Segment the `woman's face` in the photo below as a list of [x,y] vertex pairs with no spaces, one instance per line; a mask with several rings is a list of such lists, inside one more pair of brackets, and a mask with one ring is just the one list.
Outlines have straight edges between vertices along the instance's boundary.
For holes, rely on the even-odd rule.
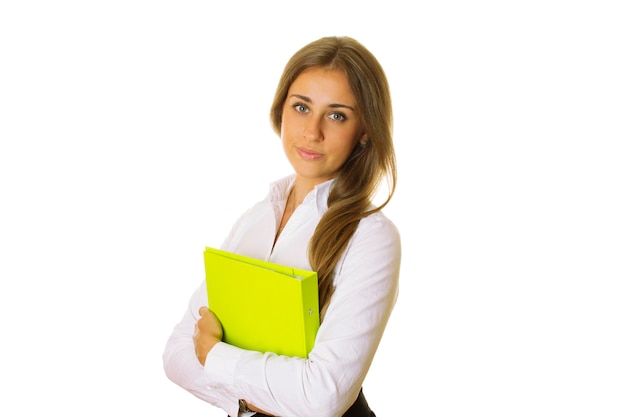
[[293,167],[300,182],[305,182],[311,187],[334,177],[350,155],[357,142],[362,136],[360,120],[355,99],[349,86],[347,78],[343,72],[316,67],[303,71],[290,86],[283,108],[281,134],[284,150],[289,161]]

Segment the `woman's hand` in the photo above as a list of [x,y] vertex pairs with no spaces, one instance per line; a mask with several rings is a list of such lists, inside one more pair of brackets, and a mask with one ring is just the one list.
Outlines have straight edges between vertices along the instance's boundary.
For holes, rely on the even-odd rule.
[[223,330],[220,322],[213,312],[205,306],[199,309],[200,319],[196,322],[194,330],[193,339],[195,347],[195,352],[198,359],[203,366],[204,366],[207,355],[214,345],[222,340],[223,336]]

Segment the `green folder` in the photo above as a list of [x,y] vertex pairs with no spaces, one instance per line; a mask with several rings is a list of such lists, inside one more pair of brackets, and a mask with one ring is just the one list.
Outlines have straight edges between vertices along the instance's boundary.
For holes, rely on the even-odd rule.
[[313,346],[320,323],[318,297],[318,279],[317,272],[294,268],[252,258],[218,249],[206,247],[204,257],[209,308],[214,312],[222,324],[225,342],[244,349],[268,352],[289,356],[307,357]]

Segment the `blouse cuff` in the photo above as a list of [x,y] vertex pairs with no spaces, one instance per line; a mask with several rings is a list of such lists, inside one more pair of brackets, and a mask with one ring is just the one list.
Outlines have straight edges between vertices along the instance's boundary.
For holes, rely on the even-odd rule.
[[223,342],[219,342],[214,345],[205,360],[204,372],[209,378],[212,383],[220,385],[224,385],[232,389],[234,385],[234,375],[235,367],[243,352],[241,349]]

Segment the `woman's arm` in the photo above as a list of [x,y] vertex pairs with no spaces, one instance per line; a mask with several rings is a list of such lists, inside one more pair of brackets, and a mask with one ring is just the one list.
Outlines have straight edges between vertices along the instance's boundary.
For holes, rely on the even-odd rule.
[[234,416],[238,414],[238,399],[243,399],[253,406],[265,410],[270,414],[295,416],[335,416],[344,413],[356,398],[371,364],[397,296],[400,261],[400,239],[396,227],[382,216],[375,214],[363,220],[336,269],[335,283],[336,289],[308,359],[288,357],[240,349],[222,342],[215,343],[206,357],[205,367],[198,360],[193,340],[194,327],[199,318],[200,307],[206,306],[206,285],[201,285],[190,300],[189,309],[170,337],[164,355],[167,376],[188,391]]

